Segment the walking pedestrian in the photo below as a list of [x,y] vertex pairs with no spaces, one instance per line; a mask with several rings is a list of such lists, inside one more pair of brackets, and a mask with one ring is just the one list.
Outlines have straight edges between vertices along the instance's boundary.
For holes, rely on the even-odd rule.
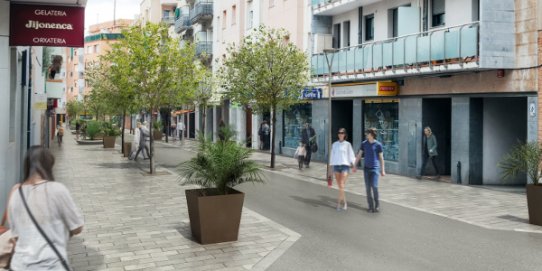
[[364,176],[368,205],[368,212],[379,212],[379,198],[378,187],[379,175],[385,176],[385,166],[383,156],[383,151],[382,144],[376,140],[376,128],[370,128],[365,131],[366,140],[361,143],[358,153],[356,157],[355,166],[364,156],[364,164],[363,168],[364,172]]
[[305,159],[306,158],[307,152],[305,145],[300,141],[298,146],[294,154],[294,158],[298,161],[298,166],[300,170],[302,170]]
[[263,142],[263,149],[265,150],[269,150],[270,148],[270,127],[267,121],[264,121],[262,126]]
[[225,122],[222,120],[220,120],[218,127],[218,137],[220,141],[224,141],[226,139],[225,137],[225,133],[224,129],[226,128]]
[[81,127],[80,121],[78,120],[76,120],[76,139],[79,140],[79,136]]
[[57,128],[57,137],[58,145],[61,146],[64,133],[64,130],[63,123],[64,122],[60,121]]
[[263,150],[264,146],[264,137],[263,128],[264,122],[261,122],[258,130],[259,142],[259,150]]
[[183,142],[184,135],[185,125],[181,120],[179,120],[176,127],[178,132],[179,138],[180,141]]
[[417,179],[421,179],[424,173],[428,160],[431,160],[433,166],[436,174],[436,179],[440,179],[440,175],[437,163],[438,152],[437,151],[437,140],[430,127],[428,126],[424,128],[423,147],[423,159],[422,166],[420,170],[420,174],[417,177]]
[[150,158],[149,147],[148,145],[150,141],[150,132],[148,128],[144,124],[139,127],[138,126],[139,132],[139,144],[138,149],[135,155],[134,160],[137,161],[138,156],[140,152],[145,151],[147,155],[146,159],[144,155],[146,154],[142,153],[144,160]]
[[14,186],[9,196],[8,207],[8,217],[10,227],[15,243],[14,253],[11,260],[11,270],[69,270],[67,252],[68,242],[71,237],[82,232],[84,222],[83,217],[66,187],[62,184],[54,181],[53,173],[54,157],[49,150],[39,146],[33,146],[28,149],[24,161],[24,181]]
[[354,167],[356,158],[351,144],[347,141],[348,137],[347,132],[345,128],[340,128],[338,131],[338,140],[333,143],[331,151],[331,159],[329,164],[333,167],[333,171],[339,188],[339,193],[337,203],[337,211],[347,210],[347,204],[344,191],[344,187],[347,180],[350,168]]
[[309,168],[310,163],[313,150],[316,144],[316,135],[315,131],[311,126],[309,123],[305,123],[301,133],[301,140],[304,145],[306,149],[306,154],[304,162],[305,168]]

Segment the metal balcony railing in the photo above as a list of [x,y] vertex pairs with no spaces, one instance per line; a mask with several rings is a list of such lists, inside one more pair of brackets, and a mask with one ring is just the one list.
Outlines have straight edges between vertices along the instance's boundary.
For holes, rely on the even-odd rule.
[[[358,75],[364,77],[376,77],[376,75],[384,76],[396,74],[407,74],[433,71],[444,67],[451,69],[463,69],[468,65],[468,67],[478,66],[479,54],[479,22],[467,24],[403,36],[385,40],[366,43],[359,45],[343,48],[334,53],[329,53],[328,58],[333,57],[332,69],[331,73],[335,76],[343,76]],[[329,72],[325,54],[313,54],[311,59],[312,77],[328,76]]]
[[173,25],[175,23],[175,19],[174,16],[166,16],[162,17],[161,21],[167,25]]
[[192,23],[192,24],[196,23],[200,20],[209,20],[213,18],[213,2],[211,1],[205,0],[195,1],[194,7],[190,12],[190,19]]
[[191,26],[190,16],[188,15],[180,15],[175,21],[175,31],[178,33],[185,30]]
[[207,56],[211,56],[212,54],[212,49],[213,51],[212,45],[213,45],[212,41],[197,41],[195,42],[196,48],[196,55],[199,56],[203,54],[204,52]]

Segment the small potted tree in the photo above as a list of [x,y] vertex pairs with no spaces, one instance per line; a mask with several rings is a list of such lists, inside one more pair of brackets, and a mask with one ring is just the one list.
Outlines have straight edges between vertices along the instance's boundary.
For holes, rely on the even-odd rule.
[[97,121],[87,121],[84,125],[84,131],[85,139],[83,140],[77,140],[78,144],[89,145],[94,145],[103,144],[102,140],[98,140],[98,138],[100,134],[102,129],[102,125]]
[[507,154],[499,164],[499,167],[503,169],[503,179],[507,179],[511,177],[515,177],[521,173],[526,173],[529,178],[532,182],[527,184],[526,189],[527,201],[529,217],[529,223],[542,226],[542,186],[540,182],[542,166],[542,146],[537,142],[530,142],[528,143],[518,144]]
[[116,137],[120,135],[120,131],[115,125],[110,122],[104,122],[103,127],[103,131],[104,135],[103,140],[103,144],[104,148],[114,148],[115,146]]
[[185,178],[182,185],[191,184],[202,186],[197,189],[190,189],[185,191],[187,202],[191,229],[193,237],[201,244],[207,244],[234,241],[238,239],[239,228],[244,198],[244,193],[232,188],[239,184],[249,182],[255,183],[263,182],[259,167],[256,162],[249,160],[252,150],[244,147],[232,140],[234,133],[228,128],[222,128],[226,139],[215,143],[200,134],[197,156],[179,166],[180,175]]

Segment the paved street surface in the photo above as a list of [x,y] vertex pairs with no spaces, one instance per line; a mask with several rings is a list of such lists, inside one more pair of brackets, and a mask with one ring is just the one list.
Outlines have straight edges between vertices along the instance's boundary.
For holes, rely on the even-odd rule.
[[298,234],[248,209],[244,209],[238,242],[202,246],[192,241],[191,236],[184,192],[187,187],[181,187],[178,182],[178,177],[163,169],[155,176],[148,176],[140,168],[145,162],[137,163],[121,157],[118,149],[103,149],[102,145],[92,146],[76,145],[72,135],[67,135],[61,148],[51,146],[56,156],[55,178],[68,186],[76,202],[84,213],[85,223],[83,234],[72,239],[69,248],[69,259],[74,270],[254,270],[264,270],[278,258],[299,238]]
[[[521,193],[514,193],[492,189],[424,180],[418,180],[402,176],[389,174],[380,178],[379,189],[381,200],[387,202],[432,214],[490,229],[536,232],[542,233],[542,227],[528,224],[528,215],[525,195]],[[277,174],[320,185],[327,186],[327,182],[325,182],[326,168],[324,163],[311,162],[311,168],[300,171],[297,167],[297,163],[293,158],[276,155],[276,169],[272,171]],[[362,170],[350,176],[346,185],[346,190],[352,193],[365,196],[365,189]],[[269,153],[257,152],[252,156],[265,167],[269,166],[270,157]],[[186,140],[183,147],[195,152],[195,142]],[[179,145],[178,141],[172,141],[170,145]]]
[[[301,238],[268,270],[539,270],[542,262],[536,255],[542,243],[542,235],[538,233],[527,233],[504,230],[491,230],[432,214],[426,211],[384,203],[380,214],[370,214],[365,211],[365,197],[348,192],[349,208],[345,213],[335,211],[336,190],[327,188],[319,182],[311,183],[300,177],[293,178],[274,173],[267,173],[268,182],[264,185],[256,185],[246,184],[238,187],[246,193],[248,207],[301,234]],[[165,167],[173,167],[191,153],[195,149],[191,142],[186,142],[182,151],[169,144],[157,143],[158,159]],[[442,184],[428,181],[422,182],[412,180],[413,184],[433,186]],[[477,188],[471,188],[482,193],[491,193],[516,194]],[[450,189],[459,187],[455,185],[443,184]]]

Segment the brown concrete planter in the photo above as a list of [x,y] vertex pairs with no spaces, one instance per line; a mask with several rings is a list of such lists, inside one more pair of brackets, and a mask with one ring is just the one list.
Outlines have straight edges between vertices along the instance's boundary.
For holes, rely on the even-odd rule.
[[528,184],[526,187],[527,201],[529,217],[529,223],[532,224],[542,226],[542,185]]
[[116,137],[114,136],[104,136],[103,139],[103,144],[104,148],[113,148],[115,147],[115,143]]
[[157,130],[153,131],[153,139],[156,140],[162,140],[162,132],[160,131],[155,131]]
[[[192,234],[196,241],[202,244],[209,244],[233,241],[237,241],[238,237],[239,229],[244,198],[244,193],[233,189],[226,195],[217,195],[216,189],[194,189],[185,191],[187,202]],[[207,195],[202,197],[201,191],[206,190]]]
[[130,142],[125,142],[124,145],[124,154],[123,152],[124,157],[129,157],[131,151],[132,145],[132,143]]

